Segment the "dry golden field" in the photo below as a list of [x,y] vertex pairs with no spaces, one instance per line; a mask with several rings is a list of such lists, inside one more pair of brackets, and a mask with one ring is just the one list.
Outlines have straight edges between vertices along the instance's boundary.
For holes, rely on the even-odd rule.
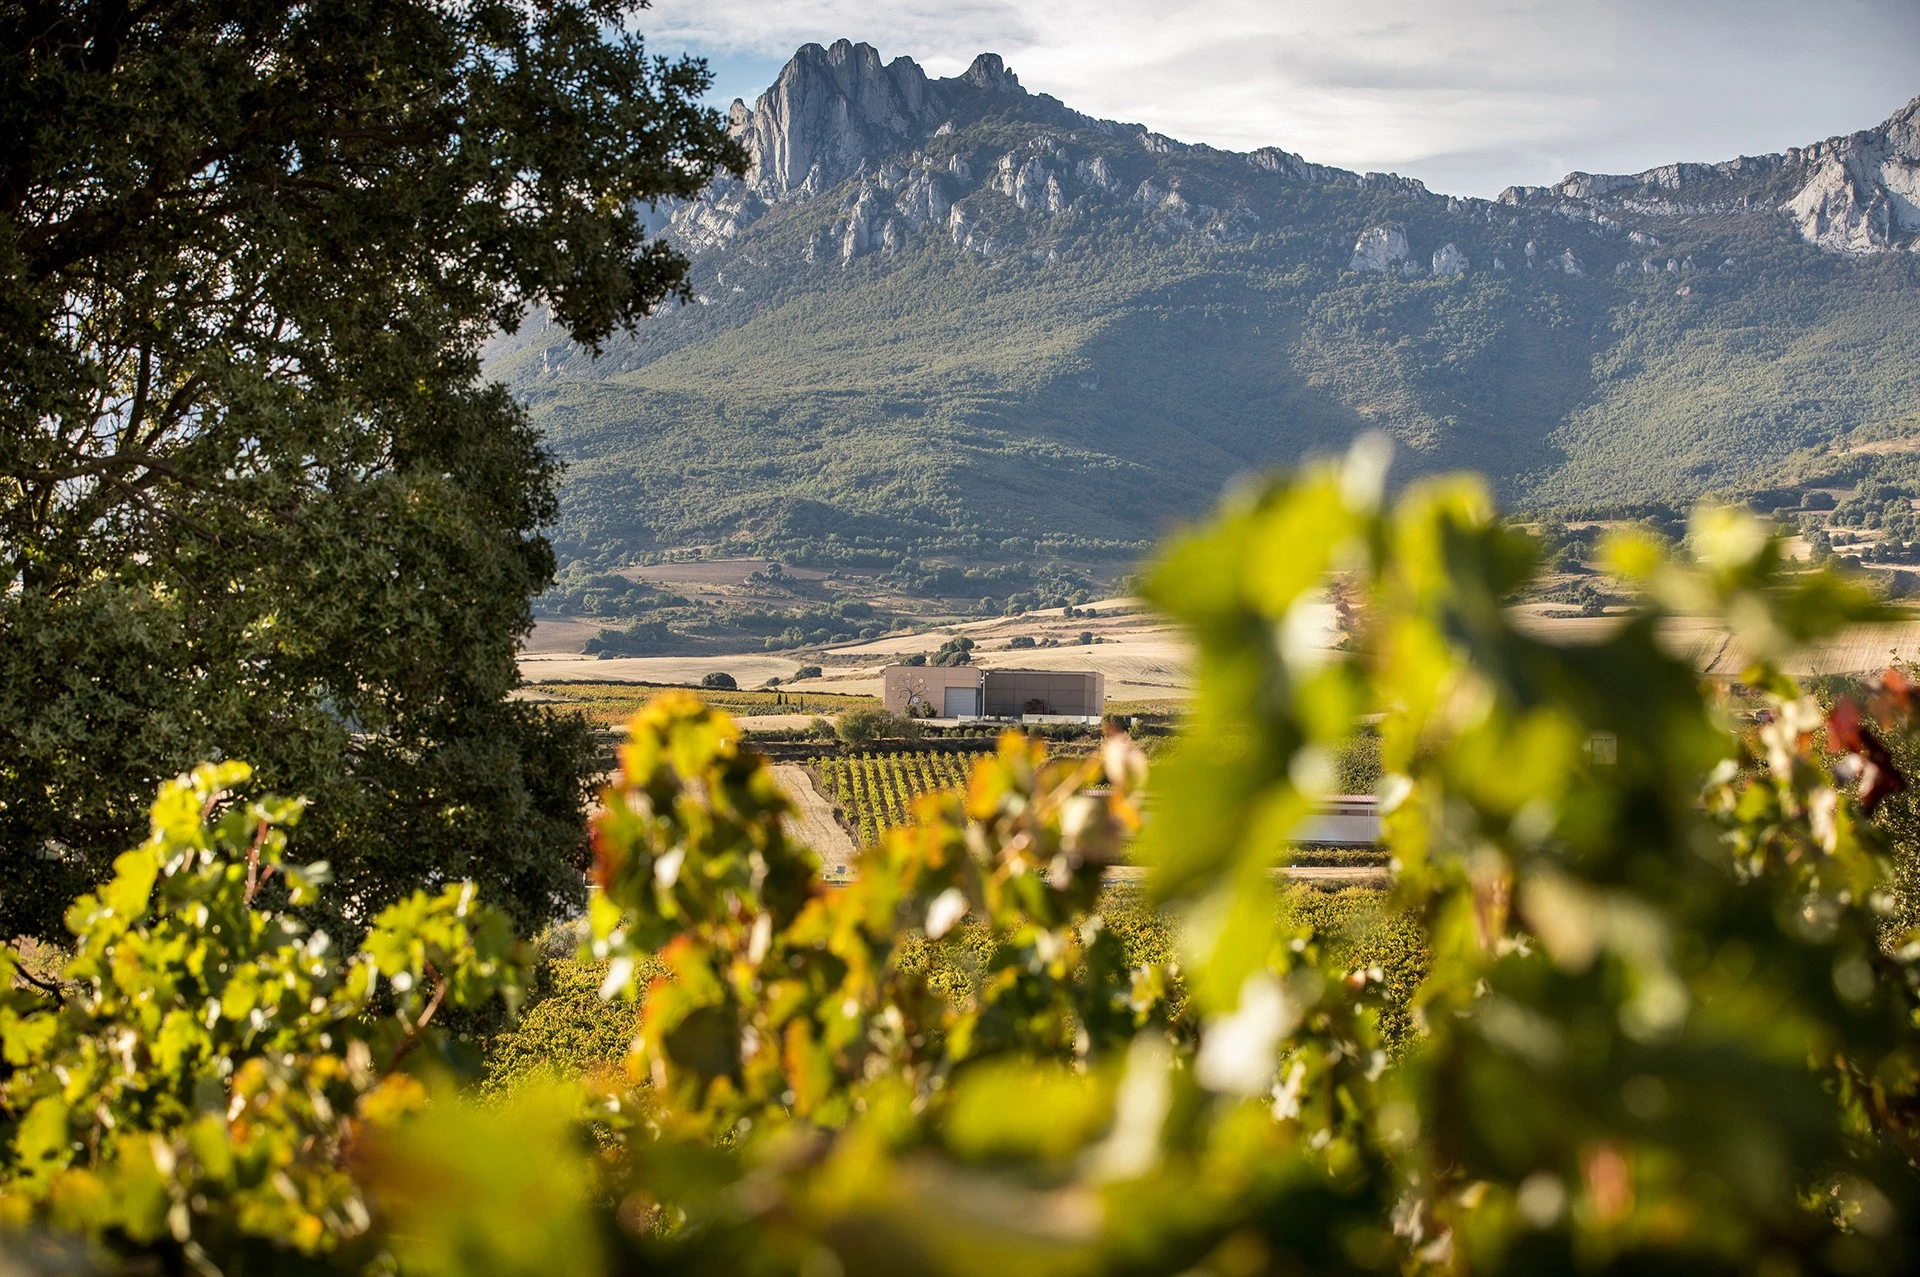
[[[731,674],[742,688],[757,687],[776,676],[791,690],[880,695],[882,667],[916,653],[932,653],[951,637],[964,634],[975,642],[973,662],[981,667],[1092,670],[1106,674],[1109,700],[1170,700],[1191,695],[1191,651],[1181,632],[1133,599],[1117,598],[1090,604],[1097,616],[1065,618],[1059,609],[958,623],[795,656],[757,652],[707,656],[592,659],[578,653],[593,628],[580,622],[542,622],[520,659],[522,675],[531,682],[574,679],[693,684],[714,670]],[[1801,675],[1874,672],[1894,660],[1920,660],[1920,617],[1888,624],[1856,627],[1804,654],[1788,672]],[[1681,618],[1668,623],[1661,632],[1670,649],[1713,677],[1738,677],[1747,658],[1725,630],[1706,620]],[[1595,642],[1620,624],[1622,617],[1553,617],[1554,605],[1526,604],[1513,610],[1525,629],[1551,642]],[[786,682],[803,662],[822,665],[822,676],[799,682]],[[1059,645],[1012,648],[1009,643],[1016,635]],[[1077,637],[1085,631],[1101,641],[1082,645]]]

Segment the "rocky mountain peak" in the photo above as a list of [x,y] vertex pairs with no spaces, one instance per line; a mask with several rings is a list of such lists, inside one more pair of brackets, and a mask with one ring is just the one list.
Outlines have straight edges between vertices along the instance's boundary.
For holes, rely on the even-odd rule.
[[1920,158],[1920,95],[1916,97],[1891,117],[1879,130],[1898,152],[1909,158]]
[[737,127],[754,156],[746,184],[760,199],[776,200],[798,191],[818,192],[856,172],[864,160],[916,144],[942,117],[943,105],[929,78],[911,58],[899,57],[884,65],[875,47],[842,39],[827,48],[815,43],[802,46]]
[[999,55],[991,53],[980,53],[958,79],[961,82],[986,91],[1025,94],[1025,90],[1011,70],[1007,68]]
[[902,56],[885,63],[874,46],[842,39],[827,47],[813,42],[800,48],[750,110],[738,100],[729,111],[729,131],[749,145],[754,159],[746,184],[753,195],[769,203],[797,193],[817,193],[860,171],[861,166],[923,142],[949,117],[955,95],[981,93],[1026,96],[1026,91],[998,54],[981,53],[958,78],[933,82],[913,59]]
[[[1173,141],[1138,125],[1091,119],[1024,87],[998,54],[981,52],[959,76],[935,80],[907,56],[885,61],[872,45],[844,40],[801,46],[751,108],[736,100],[728,111],[728,132],[749,147],[752,163],[743,181],[719,180],[700,199],[656,210],[682,248],[698,256],[731,244],[775,204],[815,197],[849,184],[806,253],[806,261],[897,250],[912,236],[945,232],[959,251],[995,258],[1019,241],[1053,236],[1038,220],[1124,204],[1160,239],[1201,232],[1222,243],[1246,240],[1261,223],[1252,206],[1264,176],[1313,186],[1364,189],[1405,204],[1395,212],[1444,201],[1449,216],[1520,226],[1514,215],[1547,216],[1581,236],[1659,242],[1649,227],[1704,214],[1750,221],[1785,219],[1804,241],[1826,251],[1853,255],[1920,248],[1920,97],[1876,128],[1775,154],[1716,163],[1673,163],[1628,175],[1574,172],[1552,187],[1511,187],[1498,200],[1509,209],[1433,195],[1414,179],[1326,167],[1272,146],[1241,156]],[[1409,221],[1340,229],[1359,236],[1349,259],[1352,270],[1403,275],[1449,277],[1470,272],[1475,253],[1499,270],[1504,258],[1483,236],[1448,240]],[[988,116],[1012,120],[1033,132],[1017,143],[998,135],[985,151],[940,140]],[[1242,160],[1254,184],[1217,170],[1183,193],[1180,173],[1224,159]],[[1584,273],[1579,255],[1527,254],[1524,265]],[[1647,274],[1662,266],[1648,256],[1637,264]],[[1636,263],[1610,262],[1622,274]],[[1517,240],[1504,246],[1517,263]]]

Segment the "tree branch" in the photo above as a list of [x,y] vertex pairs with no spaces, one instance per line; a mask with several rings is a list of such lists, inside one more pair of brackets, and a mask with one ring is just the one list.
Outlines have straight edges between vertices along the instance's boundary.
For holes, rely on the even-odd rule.
[[425,963],[426,971],[435,979],[435,987],[421,1016],[410,1028],[406,1037],[397,1049],[389,1062],[389,1070],[397,1068],[402,1059],[414,1049],[442,1003],[447,991],[448,983],[431,961]]
[[250,908],[259,889],[276,868],[270,864],[261,871],[260,852],[271,828],[266,820],[261,820],[247,854],[247,875],[244,902]]

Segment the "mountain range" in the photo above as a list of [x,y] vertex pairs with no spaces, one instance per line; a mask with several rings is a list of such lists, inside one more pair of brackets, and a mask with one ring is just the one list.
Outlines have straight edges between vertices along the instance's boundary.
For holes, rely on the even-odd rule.
[[1235,476],[1341,446],[1359,430],[1383,428],[1399,442],[1398,476],[1466,466],[1487,473],[1510,504],[1569,510],[1753,493],[1791,502],[1797,490],[1901,462],[1920,421],[1920,98],[1876,128],[1776,154],[1618,175],[1574,173],[1554,187],[1512,187],[1494,201],[1438,195],[1410,178],[1327,167],[1277,148],[1235,153],[1084,115],[1023,85],[995,54],[944,80],[845,40],[802,47],[752,106],[736,100],[728,124],[753,155],[746,175],[717,182],[697,201],[652,209],[654,228],[693,258],[696,296],[590,358],[537,315],[489,346],[486,366],[526,403],[566,467],[556,544],[564,559],[611,565],[683,545],[718,544],[832,560],[899,553],[1125,555],[1207,507]]

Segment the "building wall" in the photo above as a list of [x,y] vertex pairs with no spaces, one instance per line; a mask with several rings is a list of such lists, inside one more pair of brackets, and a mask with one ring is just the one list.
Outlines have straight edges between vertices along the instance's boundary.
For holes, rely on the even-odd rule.
[[883,705],[890,712],[904,714],[916,694],[929,705],[937,717],[943,712],[945,688],[980,688],[982,670],[972,666],[939,667],[892,665],[883,670]]
[[987,670],[984,682],[984,713],[991,717],[1017,718],[1027,714],[1063,716],[1097,717],[1104,712],[1104,676],[1096,672],[1037,670]]

